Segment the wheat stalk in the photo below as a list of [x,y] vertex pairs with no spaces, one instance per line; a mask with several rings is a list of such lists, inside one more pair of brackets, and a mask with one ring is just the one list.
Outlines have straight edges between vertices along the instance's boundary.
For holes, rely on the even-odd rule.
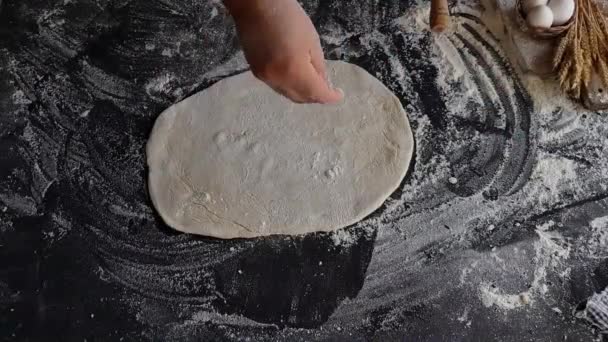
[[603,15],[599,6],[592,0],[578,0],[577,8],[574,26],[560,39],[555,52],[553,62],[553,67],[557,74],[561,88],[572,97],[579,99],[587,92],[593,73],[597,73],[604,84],[608,86],[608,19]]

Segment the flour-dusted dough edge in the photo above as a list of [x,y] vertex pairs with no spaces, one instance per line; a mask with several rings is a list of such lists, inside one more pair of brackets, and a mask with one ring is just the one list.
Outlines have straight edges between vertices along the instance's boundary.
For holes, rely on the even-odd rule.
[[[202,235],[224,239],[239,238],[249,238],[272,235],[300,235],[315,232],[326,232],[333,231],[350,226],[364,219],[382,206],[385,201],[398,189],[408,171],[414,149],[414,139],[406,112],[398,98],[381,82],[365,70],[356,65],[340,61],[327,61],[328,65],[333,63],[337,69],[349,68],[367,78],[377,86],[390,95],[393,107],[402,115],[404,128],[403,133],[406,139],[404,146],[399,147],[403,150],[404,158],[399,159],[401,172],[390,187],[376,200],[368,204],[365,209],[344,224],[338,227],[301,227],[297,233],[283,232],[264,234],[254,233],[241,229],[216,229],[211,234],[208,230]],[[163,111],[156,120],[146,147],[147,161],[149,169],[148,179],[150,196],[153,204],[166,224],[179,231],[195,234],[202,234],[201,232],[183,227],[166,212],[160,209],[162,207],[160,199],[162,189],[157,189],[153,184],[154,178],[160,176],[162,168],[155,169],[166,156],[166,138],[170,135],[158,133],[163,131],[168,132],[173,125],[176,117],[184,108],[188,108],[190,103],[197,100],[199,92]],[[226,86],[225,81],[230,78],[233,82],[242,77],[244,84],[254,78],[250,71],[224,79],[217,82],[202,92],[207,92],[221,94],[220,90]]]
[[[165,130],[169,130],[173,125],[177,112],[174,106],[180,105],[178,104],[170,107],[164,111],[157,117],[146,146],[146,153],[148,169],[148,190],[150,194],[150,198],[155,208],[159,208],[161,204],[159,199],[160,195],[156,193],[161,190],[152,185],[154,177],[157,177],[156,173],[162,172],[160,168],[156,170],[155,166],[166,153],[162,151],[165,149],[166,135],[159,134],[160,131]],[[161,216],[164,222],[169,226],[174,227],[178,225],[172,218],[163,211],[156,209],[157,213]]]
[[[201,233],[184,227],[172,217],[169,213],[159,209],[162,205],[160,199],[161,195],[159,192],[163,190],[152,185],[154,177],[159,177],[162,170],[160,166],[156,171],[154,165],[158,164],[167,155],[166,144],[168,135],[158,133],[162,131],[170,131],[174,124],[176,117],[186,108],[190,107],[190,103],[196,102],[200,93],[205,92],[214,92],[221,94],[220,89],[225,87],[225,80],[229,79],[236,81],[243,79],[244,85],[255,78],[251,72],[244,72],[240,74],[231,76],[218,81],[207,88],[171,106],[159,114],[152,128],[146,147],[146,156],[148,168],[148,189],[152,203],[158,213],[167,225],[178,231],[192,234],[201,235]],[[226,239],[242,237],[237,235],[224,237],[220,234],[216,235],[203,235],[206,236]],[[246,234],[248,232],[234,225],[234,228]],[[233,230],[226,230],[231,232]],[[255,237],[254,235],[249,237]]]

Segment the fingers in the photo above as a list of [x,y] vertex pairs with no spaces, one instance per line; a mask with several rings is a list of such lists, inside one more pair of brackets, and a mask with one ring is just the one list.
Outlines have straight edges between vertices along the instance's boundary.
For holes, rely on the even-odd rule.
[[334,103],[342,100],[344,94],[341,89],[333,88],[329,82],[326,70],[326,63],[325,58],[320,44],[319,42],[318,48],[311,51],[311,63],[317,72],[324,81],[333,97],[330,103]]
[[330,87],[325,77],[315,68],[313,64],[309,63],[305,66],[303,71],[299,76],[298,81],[295,86],[295,91],[296,90],[311,102],[316,103],[329,104],[336,103],[342,100],[342,94],[341,92]]
[[[325,72],[324,60],[322,66],[316,61],[316,67],[309,61],[305,59],[290,60],[285,64],[281,65],[277,65],[267,68],[265,72],[256,72],[256,76],[266,83],[277,92],[287,97],[297,103],[314,103],[329,104],[336,103],[342,100],[343,94],[340,90],[332,89],[323,75]],[[319,73],[318,68],[321,68]]]
[[254,75],[266,83],[276,91],[297,103],[334,103],[340,101],[343,97],[341,92],[332,88],[327,81],[325,61],[318,34],[315,29],[310,19],[296,0],[277,1],[273,0],[240,1],[239,5],[246,9],[236,12],[237,3],[232,4],[232,0],[225,0],[231,8],[237,25],[237,29],[244,53]]

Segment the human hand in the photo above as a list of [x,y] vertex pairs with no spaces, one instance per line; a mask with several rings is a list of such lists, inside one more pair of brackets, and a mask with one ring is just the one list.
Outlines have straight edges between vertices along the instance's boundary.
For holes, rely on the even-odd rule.
[[279,93],[298,103],[336,103],[342,99],[343,94],[340,90],[332,88],[328,83],[325,66],[325,61],[318,35],[310,19],[296,0],[224,0],[235,21],[241,44],[248,62],[254,75],[263,81]]

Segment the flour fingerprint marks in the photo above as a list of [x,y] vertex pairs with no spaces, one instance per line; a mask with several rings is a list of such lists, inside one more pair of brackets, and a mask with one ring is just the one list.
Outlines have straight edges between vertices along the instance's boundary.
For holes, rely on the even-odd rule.
[[[461,49],[457,49],[459,54],[468,70],[471,71],[471,77],[479,92],[485,106],[486,118],[475,129],[482,136],[477,139],[477,144],[472,146],[465,147],[467,151],[463,155],[467,157],[461,159],[458,164],[452,164],[453,174],[458,183],[451,185],[451,190],[460,196],[470,196],[478,192],[480,188],[484,187],[491,183],[500,166],[504,161],[504,146],[507,140],[504,130],[495,126],[500,107],[500,103],[495,103],[490,93],[494,91],[486,87],[483,79],[485,75],[480,75],[476,58],[469,58]],[[483,63],[482,67],[488,68],[487,63]]]
[[499,196],[508,195],[518,190],[528,178],[533,166],[534,156],[534,140],[531,136],[530,116],[533,108],[530,98],[517,79],[512,80],[514,73],[499,51],[498,44],[485,28],[477,23],[475,16],[462,18],[454,33],[445,36],[442,44],[449,44],[464,66],[465,77],[469,78],[479,97],[483,111],[481,118],[473,120],[456,115],[449,118],[456,124],[455,131],[461,137],[466,131],[475,130],[478,134],[472,137],[470,145],[460,146],[456,153],[446,155],[450,160],[454,181],[447,187],[460,197],[467,197],[482,191],[485,198],[495,199]]
[[[212,301],[217,299],[217,292],[213,284],[213,274],[210,269],[205,263],[189,262],[176,260],[173,264],[165,264],[158,262],[146,263],[139,259],[124,258],[124,249],[119,255],[102,247],[95,250],[104,273],[108,278],[141,295],[148,298],[161,299],[173,302],[201,305],[208,304]],[[158,255],[150,251],[148,257],[153,258]],[[196,256],[193,252],[190,257]]]
[[477,63],[478,67],[474,70],[468,69],[479,81],[480,72],[490,81],[485,84],[490,86],[497,95],[499,113],[504,113],[505,119],[504,134],[507,138],[504,153],[505,158],[490,184],[484,191],[484,196],[488,198],[512,194],[518,190],[524,185],[531,173],[534,165],[535,139],[531,131],[531,116],[534,110],[533,102],[518,79],[516,74],[506,60],[500,53],[494,38],[480,22],[478,18],[465,14],[455,14],[462,22],[458,30],[449,38],[454,44],[463,47],[461,54],[465,60],[472,59]]
[[[456,200],[480,194],[491,200],[514,193],[527,181],[534,165],[535,138],[531,132],[532,101],[500,51],[497,41],[479,21],[477,17],[469,15],[457,15],[458,27],[455,31],[438,37],[415,28],[411,21],[391,23],[373,32],[350,37],[329,53],[330,57],[343,59],[361,66],[384,82],[401,100],[416,131],[416,155],[414,167],[396,197],[397,203],[381,213],[381,221],[387,223],[424,212],[432,211]],[[450,63],[449,57],[435,54],[439,39],[450,47],[457,59],[461,59],[464,66],[464,76],[453,80],[445,72],[441,63]],[[478,108],[459,105],[473,101]],[[440,85],[439,80],[449,80],[445,85]]]

